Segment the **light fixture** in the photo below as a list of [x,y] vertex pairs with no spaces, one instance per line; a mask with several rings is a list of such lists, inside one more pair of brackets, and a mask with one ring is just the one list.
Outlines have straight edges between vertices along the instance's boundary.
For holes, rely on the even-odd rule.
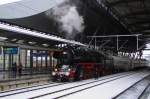
[[50,45],[46,44],[42,44],[44,47],[48,47]]
[[36,44],[36,42],[33,42],[29,41],[28,43],[32,45]]
[[14,42],[18,40],[17,39],[15,38],[10,41]]
[[23,44],[24,40],[19,40],[15,43],[22,44]]
[[32,36],[46,39],[55,41],[60,42],[66,43],[69,44],[73,44],[83,46],[88,46],[86,45],[76,41],[73,41],[61,38],[57,36],[51,35],[41,34],[38,32],[34,31],[34,32],[30,30],[30,31],[25,29],[21,27],[17,27],[19,28],[15,27],[15,25],[11,25],[6,23],[0,23],[0,29],[6,30],[7,31],[11,31],[21,34],[29,35]]
[[0,41],[4,41],[9,38],[4,37],[0,37]]

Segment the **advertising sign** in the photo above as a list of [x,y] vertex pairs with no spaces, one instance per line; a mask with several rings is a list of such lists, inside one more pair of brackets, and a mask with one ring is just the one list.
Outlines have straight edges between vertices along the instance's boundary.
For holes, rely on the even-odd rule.
[[18,54],[18,47],[3,47],[3,53],[6,54]]

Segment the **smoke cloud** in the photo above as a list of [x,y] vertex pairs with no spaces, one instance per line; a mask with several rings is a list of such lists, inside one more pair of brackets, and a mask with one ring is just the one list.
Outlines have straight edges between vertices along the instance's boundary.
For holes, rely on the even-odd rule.
[[80,15],[77,9],[77,6],[76,5],[69,2],[69,0],[66,0],[64,3],[58,6],[57,6],[46,12],[46,14],[48,17],[53,19],[58,22],[58,25],[60,32],[64,32],[67,39],[74,39],[74,38],[77,34],[82,33],[85,27],[84,26],[84,20],[83,16]]

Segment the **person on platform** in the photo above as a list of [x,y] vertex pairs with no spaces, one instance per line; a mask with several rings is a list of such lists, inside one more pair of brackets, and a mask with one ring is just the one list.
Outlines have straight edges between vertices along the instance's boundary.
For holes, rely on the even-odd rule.
[[17,69],[17,65],[15,61],[12,65],[12,73],[13,77],[15,77],[16,79]]
[[22,65],[23,64],[19,63],[18,70],[19,78],[22,74]]
[[98,79],[98,75],[99,77],[98,72],[98,67],[96,66],[94,66],[94,78],[97,79]]

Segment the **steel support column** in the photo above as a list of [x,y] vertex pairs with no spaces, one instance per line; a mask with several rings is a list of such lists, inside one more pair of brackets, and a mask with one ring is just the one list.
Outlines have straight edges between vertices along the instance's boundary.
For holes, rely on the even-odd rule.
[[137,34],[136,38],[137,40],[137,50],[138,52],[139,41],[138,42],[139,38]]
[[117,53],[118,51],[119,45],[118,38],[118,34],[117,36]]
[[97,43],[97,39],[95,37],[95,48],[96,50]]

